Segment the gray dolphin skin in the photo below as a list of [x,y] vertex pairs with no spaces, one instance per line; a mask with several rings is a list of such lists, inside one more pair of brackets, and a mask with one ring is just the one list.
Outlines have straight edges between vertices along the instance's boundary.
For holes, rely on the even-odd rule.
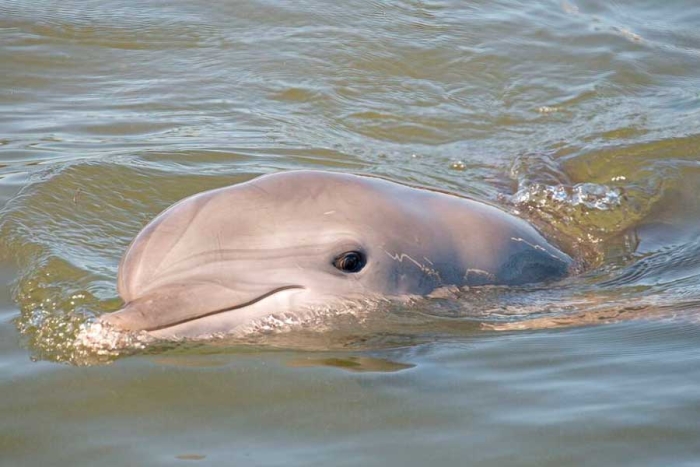
[[373,177],[318,171],[294,171],[263,176],[245,183],[201,193],[178,202],[158,216],[137,235],[119,265],[118,290],[126,305],[119,311],[102,316],[101,321],[127,331],[145,331],[159,338],[200,338],[232,333],[255,321],[283,312],[303,316],[305,311],[350,300],[377,297],[385,298],[426,295],[443,286],[465,286],[493,284],[515,285],[559,279],[568,273],[573,259],[549,244],[529,223],[490,205],[455,195],[416,188]]

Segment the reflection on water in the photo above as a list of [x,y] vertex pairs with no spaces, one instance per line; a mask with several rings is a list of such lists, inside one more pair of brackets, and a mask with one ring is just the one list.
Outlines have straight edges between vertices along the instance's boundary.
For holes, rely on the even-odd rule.
[[[700,136],[700,10],[694,1],[478,1],[276,2],[245,0],[231,2],[37,1],[0,1],[0,274],[8,285],[0,296],[0,386],[3,394],[0,451],[13,465],[190,462],[221,464],[406,464],[555,465],[690,465],[698,459],[698,359]],[[526,218],[577,258],[581,270],[572,278],[547,286],[456,290],[405,305],[391,303],[363,316],[342,313],[290,332],[259,334],[239,341],[153,345],[130,341],[115,365],[80,368],[48,362],[87,364],[114,362],[115,354],[76,347],[76,337],[95,316],[120,308],[115,286],[117,261],[134,235],[159,211],[191,193],[245,181],[262,174],[301,167],[367,173],[486,199]]]
[[333,367],[355,372],[391,372],[398,371],[415,367],[415,365],[389,361],[389,360],[367,357],[350,357],[346,358],[331,358],[319,359],[310,358],[293,360],[289,364],[293,367],[305,367],[322,366]]

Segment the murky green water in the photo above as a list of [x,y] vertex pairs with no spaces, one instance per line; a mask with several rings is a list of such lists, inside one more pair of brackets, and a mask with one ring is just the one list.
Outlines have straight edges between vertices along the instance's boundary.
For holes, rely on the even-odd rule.
[[[697,465],[700,459],[700,129],[700,6],[694,1],[377,1],[373,2],[173,1],[0,1],[0,275],[5,285],[0,292],[0,465],[552,465]],[[494,202],[531,220],[581,261],[582,273],[550,287],[470,290],[453,297],[388,309],[363,322],[331,318],[324,328],[299,329],[232,342],[148,348],[114,360],[74,345],[81,323],[120,306],[115,287],[117,263],[130,239],[159,211],[188,194],[249,179],[260,174],[300,168],[361,172],[454,191]]]

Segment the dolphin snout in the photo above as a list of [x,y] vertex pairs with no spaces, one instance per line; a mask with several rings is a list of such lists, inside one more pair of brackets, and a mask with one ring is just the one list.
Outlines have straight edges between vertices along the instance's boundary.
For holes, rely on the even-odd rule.
[[128,304],[117,312],[110,313],[99,318],[100,322],[124,331],[139,331],[143,330],[148,331],[155,324],[151,318],[144,312],[144,307],[139,304]]
[[157,331],[189,323],[233,311],[237,311],[242,315],[256,304],[271,296],[284,295],[279,292],[305,288],[298,285],[282,285],[262,290],[237,290],[214,283],[187,285],[176,285],[152,292],[145,296],[126,303],[121,310],[99,317],[101,322],[125,331]]

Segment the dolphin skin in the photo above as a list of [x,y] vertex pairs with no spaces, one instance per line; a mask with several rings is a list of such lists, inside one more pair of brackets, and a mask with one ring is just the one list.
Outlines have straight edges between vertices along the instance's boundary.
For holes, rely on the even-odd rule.
[[451,194],[416,188],[374,177],[317,171],[295,171],[262,176],[248,182],[201,193],[182,200],[159,215],[139,233],[125,253],[118,270],[118,292],[126,304],[121,310],[103,316],[100,320],[125,331],[145,331],[159,338],[198,338],[231,333],[252,322],[281,312],[303,315],[306,310],[354,299],[422,296],[444,286],[515,285],[555,280],[568,275],[573,259],[550,244],[532,225],[491,205]]

